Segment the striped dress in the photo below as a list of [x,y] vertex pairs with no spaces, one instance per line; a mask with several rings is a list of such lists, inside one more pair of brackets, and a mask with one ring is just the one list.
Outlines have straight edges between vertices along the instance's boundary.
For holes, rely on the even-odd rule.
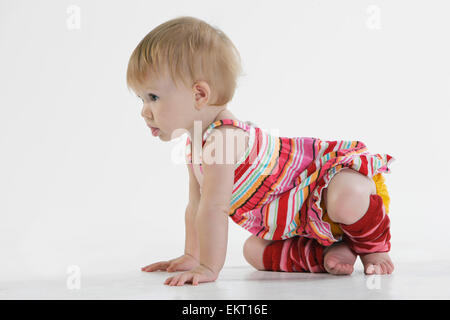
[[[314,238],[323,245],[328,246],[342,238],[335,238],[329,223],[323,220],[323,213],[320,204],[323,189],[327,187],[332,177],[342,169],[347,167],[355,170],[371,178],[378,173],[390,173],[389,165],[396,159],[387,154],[370,154],[362,141],[328,141],[310,137],[280,137],[271,134],[251,123],[228,119],[223,119],[214,122],[207,127],[202,138],[202,147],[213,129],[223,125],[230,125],[241,128],[249,133],[249,146],[235,165],[234,182],[229,212],[231,219],[254,235],[267,240],[278,240],[301,236]],[[188,135],[186,142],[185,154],[187,163],[191,165],[201,186],[203,172],[200,166],[192,166],[191,143]]]

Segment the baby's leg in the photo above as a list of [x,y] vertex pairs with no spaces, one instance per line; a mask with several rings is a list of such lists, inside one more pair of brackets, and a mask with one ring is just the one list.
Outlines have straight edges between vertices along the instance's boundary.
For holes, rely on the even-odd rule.
[[394,271],[394,266],[388,254],[390,247],[390,221],[388,216],[386,215],[384,205],[381,196],[375,194],[370,196],[370,200],[369,207],[365,215],[360,219],[354,223],[349,225],[341,225],[341,228],[344,232],[353,251],[359,254],[365,269],[365,274],[390,274]]
[[248,263],[258,270],[262,271],[265,270],[263,260],[263,254],[266,247],[274,241],[262,239],[258,237],[252,235],[246,240],[244,244],[243,251],[244,256]]
[[374,182],[369,178],[352,169],[346,169],[342,170],[332,178],[327,188],[326,206],[328,214],[331,220],[338,223],[345,234],[344,238],[346,242],[355,253],[359,254],[363,263],[366,275],[375,273],[380,274],[392,273],[394,267],[390,258],[387,252],[390,250],[390,243],[389,218],[385,213],[383,202],[381,197],[376,194],[376,188]]
[[303,237],[296,237],[283,240],[269,241],[252,236],[244,243],[244,256],[248,262],[258,270],[296,272],[328,272],[324,267],[324,253],[325,247],[319,244],[316,240]]

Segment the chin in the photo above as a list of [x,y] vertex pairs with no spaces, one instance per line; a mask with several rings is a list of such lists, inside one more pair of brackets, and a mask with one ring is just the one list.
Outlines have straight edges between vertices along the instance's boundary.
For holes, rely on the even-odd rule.
[[157,137],[162,141],[168,142],[173,140],[175,138],[170,136],[169,136],[163,133],[162,133]]
[[162,141],[169,141],[171,140],[167,139],[165,135],[161,135],[161,134],[157,137]]
[[[164,136],[161,140],[167,141],[171,141],[179,138],[185,134],[186,132],[186,130],[175,130],[169,135],[171,136],[167,135],[168,136],[164,135]],[[159,137],[161,138],[161,134]]]

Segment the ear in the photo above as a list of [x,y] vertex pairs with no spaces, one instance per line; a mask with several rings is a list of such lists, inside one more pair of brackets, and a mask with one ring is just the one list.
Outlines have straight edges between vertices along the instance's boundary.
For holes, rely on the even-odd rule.
[[194,104],[197,109],[199,109],[208,104],[210,97],[211,90],[207,82],[205,81],[198,81],[193,84],[194,97]]

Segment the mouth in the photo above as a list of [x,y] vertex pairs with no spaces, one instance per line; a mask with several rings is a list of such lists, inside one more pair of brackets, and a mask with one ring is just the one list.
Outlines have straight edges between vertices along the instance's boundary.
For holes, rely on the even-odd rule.
[[149,126],[150,130],[151,128],[152,134],[152,135],[156,137],[157,136],[160,134],[160,129],[155,127]]

